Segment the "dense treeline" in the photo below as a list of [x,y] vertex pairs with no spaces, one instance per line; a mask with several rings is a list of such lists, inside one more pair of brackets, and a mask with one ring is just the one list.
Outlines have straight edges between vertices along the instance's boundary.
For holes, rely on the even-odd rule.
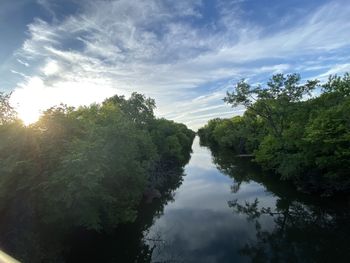
[[182,183],[184,175],[184,171],[183,167],[172,167],[166,170],[166,179],[158,189],[161,195],[151,201],[147,198],[143,198],[137,209],[137,215],[135,221],[121,224],[116,228],[97,231],[83,227],[63,227],[55,222],[52,224],[47,224],[37,217],[33,217],[19,213],[13,213],[13,209],[9,209],[0,217],[0,245],[2,249],[22,262],[92,262],[130,262],[147,263],[152,262],[152,256],[155,250],[159,251],[168,245],[158,233],[153,238],[149,239],[148,234],[151,227],[154,223],[154,220],[162,215],[168,202],[174,202],[174,192]]
[[[247,109],[243,116],[237,116],[230,119],[214,119],[198,131],[202,143],[209,146],[230,149],[237,154],[252,154],[255,160],[264,168],[275,171],[275,175],[282,179],[292,181],[305,191],[327,194],[350,191],[350,173],[348,169],[350,161],[350,75],[346,73],[343,77],[331,76],[327,83],[320,85],[318,80],[308,81],[304,84],[299,84],[300,76],[296,74],[288,75],[278,74],[273,76],[266,86],[258,86],[254,87],[243,81],[239,82],[233,92],[228,92],[225,101],[233,106],[244,105]],[[320,92],[319,96],[309,96],[312,92]]]
[[61,224],[66,227],[77,226],[97,230],[113,228],[121,223],[130,222],[136,218],[138,206],[146,189],[160,188],[172,173],[166,173],[174,167],[181,167],[189,160],[194,133],[184,125],[163,119],[157,119],[154,115],[155,101],[140,94],[133,93],[128,100],[121,96],[115,96],[99,104],[76,108],[60,105],[45,111],[38,122],[26,127],[16,118],[16,114],[9,104],[9,95],[0,93],[0,210],[4,211],[15,206],[19,213],[39,217],[42,222]]

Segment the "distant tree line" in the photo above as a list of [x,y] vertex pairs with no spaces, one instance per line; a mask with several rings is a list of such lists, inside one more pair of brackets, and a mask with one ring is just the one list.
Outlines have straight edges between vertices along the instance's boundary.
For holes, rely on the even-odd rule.
[[[213,119],[198,131],[202,144],[213,147],[230,149],[235,154],[252,154],[255,161],[268,170],[272,170],[277,178],[294,182],[301,189],[308,192],[316,192],[328,195],[340,192],[350,192],[350,173],[348,168],[350,164],[350,75],[338,76],[330,76],[327,82],[322,84],[317,80],[308,81],[300,85],[300,76],[296,74],[287,75],[277,74],[272,77],[265,86],[252,86],[243,80],[237,83],[233,91],[227,93],[224,101],[234,106],[242,105],[246,107],[245,113],[241,116],[236,116],[230,119]],[[314,92],[318,96],[310,96]]]
[[182,124],[164,119],[158,119],[154,117],[155,101],[140,94],[134,92],[128,100],[122,96],[113,96],[102,103],[77,108],[61,105],[47,109],[36,123],[26,126],[17,118],[16,113],[9,103],[10,94],[0,93],[0,211],[7,214],[10,208],[16,207],[17,214],[30,216],[46,223],[60,224],[66,227],[77,226],[95,230],[111,229],[122,223],[131,222],[136,218],[138,206],[146,189],[161,187],[167,180],[171,180],[172,173],[166,172],[173,168],[184,166],[190,157],[192,143],[195,133]]

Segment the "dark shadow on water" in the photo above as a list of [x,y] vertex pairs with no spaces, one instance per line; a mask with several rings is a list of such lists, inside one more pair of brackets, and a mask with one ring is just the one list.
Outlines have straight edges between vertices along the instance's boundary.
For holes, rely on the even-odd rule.
[[[228,202],[228,206],[236,213],[244,216],[248,222],[255,224],[256,240],[248,240],[244,246],[239,251],[242,256],[250,258],[252,262],[350,262],[350,200],[347,196],[332,198],[325,198],[299,193],[291,183],[276,180],[272,175],[261,172],[257,166],[248,158],[238,158],[228,151],[221,151],[212,149],[213,161],[221,172],[233,178],[232,192],[238,194],[243,183],[256,182],[264,186],[268,192],[272,193],[276,197],[275,205],[264,207],[258,197],[253,201],[234,199]],[[270,217],[274,223],[272,229],[264,228],[264,224]]]
[[156,198],[151,202],[142,201],[139,207],[138,216],[134,223],[120,225],[117,229],[105,229],[99,232],[85,229],[86,228],[68,228],[63,225],[54,225],[43,222],[40,214],[36,214],[28,203],[24,202],[22,198],[18,197],[8,207],[3,213],[0,219],[0,245],[2,250],[23,262],[151,262],[152,252],[156,249],[160,249],[163,243],[160,236],[157,240],[146,240],[145,236],[148,230],[152,225],[155,219],[162,215],[164,208],[166,204],[173,201],[173,193],[181,184],[184,176],[182,168],[175,168],[167,171],[167,175],[171,174],[171,180],[159,187],[160,197]]

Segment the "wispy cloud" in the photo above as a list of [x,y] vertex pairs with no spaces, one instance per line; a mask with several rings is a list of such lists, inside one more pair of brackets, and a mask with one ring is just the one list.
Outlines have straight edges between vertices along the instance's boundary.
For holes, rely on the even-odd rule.
[[[333,62],[342,57],[344,50],[349,50],[350,40],[346,32],[350,32],[350,6],[333,1],[314,10],[309,14],[302,17],[295,17],[297,22],[284,28],[269,32],[257,22],[245,20],[239,1],[229,4],[218,1],[216,7],[218,15],[210,20],[203,11],[205,1],[149,1],[121,0],[117,1],[84,1],[78,12],[61,20],[55,19],[50,23],[37,18],[28,27],[28,36],[21,49],[16,52],[17,61],[27,67],[33,63],[37,66],[31,77],[25,78],[15,87],[15,94],[21,94],[35,90],[34,84],[40,86],[40,93],[53,99],[48,100],[42,95],[37,95],[45,101],[37,100],[35,108],[39,109],[45,107],[47,101],[54,103],[64,102],[75,105],[100,101],[114,93],[129,95],[134,90],[156,98],[158,106],[157,115],[184,122],[196,129],[211,117],[224,117],[242,113],[242,109],[232,109],[223,103],[222,99],[231,83],[243,77],[258,80],[278,72],[292,72],[298,69],[306,69],[299,64],[311,63],[318,75],[331,73],[339,68],[330,68],[321,61],[320,56],[333,56]],[[50,8],[46,1],[42,1],[46,8]],[[344,65],[342,69],[348,70],[348,66]]]
[[29,67],[29,63],[26,62],[20,59],[17,59],[18,62],[23,65],[27,67]]

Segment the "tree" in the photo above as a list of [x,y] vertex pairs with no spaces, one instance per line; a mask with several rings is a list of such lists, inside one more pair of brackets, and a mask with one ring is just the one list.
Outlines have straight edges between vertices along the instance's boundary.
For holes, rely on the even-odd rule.
[[234,107],[239,105],[243,105],[249,110],[262,117],[266,121],[274,136],[281,137],[286,125],[286,120],[289,113],[291,104],[299,101],[306,95],[310,95],[312,90],[318,85],[318,80],[307,81],[304,85],[300,85],[300,75],[296,74],[291,74],[286,76],[282,74],[276,74],[267,82],[267,86],[263,87],[260,85],[254,87],[243,80],[237,83],[237,84],[233,92],[227,92],[227,96],[223,100]]
[[0,92],[0,125],[3,125],[10,122],[14,121],[16,118],[16,113],[13,107],[11,106],[9,101],[11,96],[11,93],[7,94]]
[[335,75],[331,75],[328,80],[328,82],[322,85],[323,90],[328,93],[332,93],[334,92],[342,94],[344,96],[349,96],[350,94],[350,75],[349,73],[345,73],[343,77],[342,77]]
[[[18,122],[11,122],[11,108],[8,102],[9,96],[2,96],[3,114],[4,125],[0,125],[0,212],[19,202],[32,210],[35,215],[41,218],[47,223],[53,223],[67,228],[76,226],[97,230],[115,228],[118,224],[131,222],[135,219],[138,207],[146,188],[157,187],[174,179],[169,170],[174,168],[181,168],[189,159],[194,132],[189,130],[185,125],[163,119],[157,120],[152,112],[155,106],[154,100],[134,92],[128,100],[118,96],[108,99],[104,103],[76,108],[63,105],[55,106],[45,111],[38,122],[27,127]],[[161,170],[163,179],[154,184],[154,173]]]
[[220,147],[234,149],[236,154],[240,144],[240,137],[245,143],[245,151],[253,153],[255,161],[260,164],[262,168],[272,171],[274,176],[278,176],[280,179],[292,181],[300,189],[307,192],[315,192],[325,195],[330,195],[339,192],[348,192],[350,188],[350,179],[348,170],[350,154],[350,121],[349,117],[350,103],[350,75],[346,74],[342,77],[330,76],[328,81],[320,86],[324,92],[313,98],[304,97],[319,85],[317,80],[307,81],[304,85],[299,84],[300,76],[296,74],[288,75],[279,74],[272,77],[265,88],[260,86],[254,87],[243,81],[239,82],[233,92],[228,92],[225,101],[233,106],[244,105],[247,109],[240,122],[233,123],[228,120],[210,120],[198,133],[203,141],[208,139]]
[[[324,187],[328,188],[330,186],[336,190],[349,189],[350,187],[350,178],[348,168],[350,164],[350,117],[349,113],[350,109],[350,101],[347,97],[343,102],[330,108],[319,111],[316,117],[309,122],[305,129],[305,135],[303,139],[305,141],[304,156],[308,156],[308,159],[315,163],[324,176]],[[321,184],[321,179],[319,176],[318,180]]]
[[156,107],[154,100],[150,98],[146,98],[145,95],[133,92],[127,101],[124,96],[120,96],[116,95],[106,100],[104,103],[113,103],[119,106],[122,111],[131,118],[134,122],[142,125],[147,123],[154,118],[154,110]]

